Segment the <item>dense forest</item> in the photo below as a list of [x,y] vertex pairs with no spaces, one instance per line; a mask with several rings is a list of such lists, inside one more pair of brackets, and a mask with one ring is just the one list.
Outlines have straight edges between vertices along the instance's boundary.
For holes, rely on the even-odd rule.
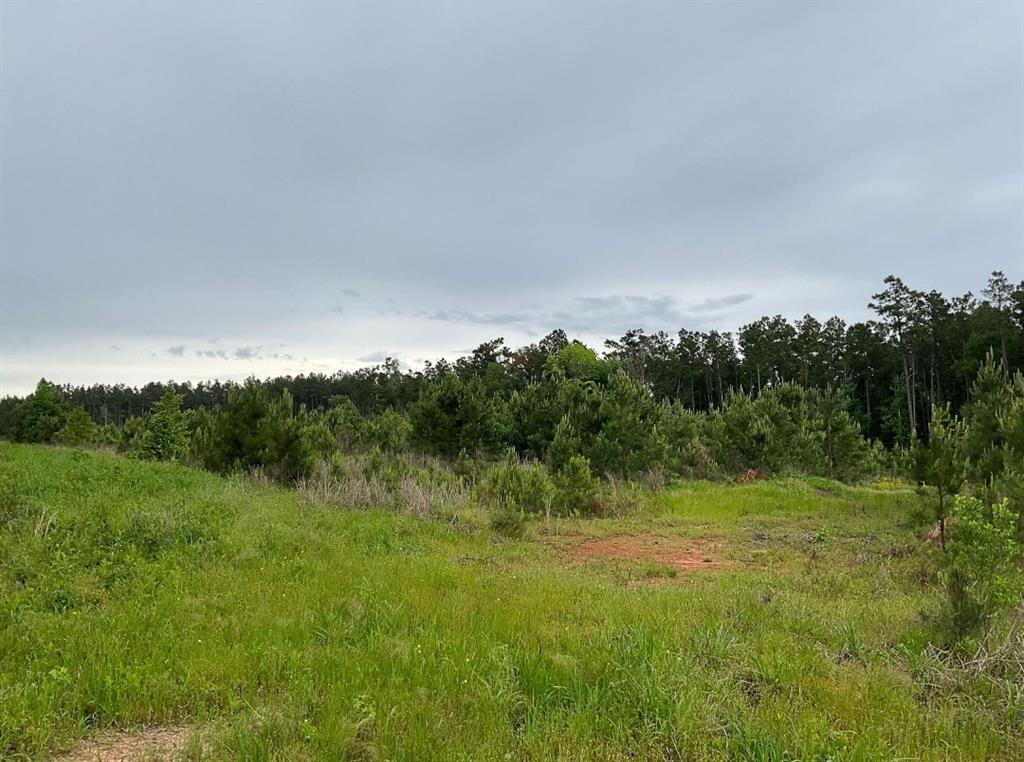
[[[940,293],[915,290],[893,275],[885,279],[884,288],[870,299],[877,319],[849,324],[837,316],[822,320],[809,315],[792,323],[782,316],[763,317],[732,332],[679,330],[676,334],[635,330],[605,342],[604,360],[623,369],[634,381],[649,389],[654,399],[679,403],[689,411],[721,409],[731,393],[758,393],[787,382],[810,390],[843,389],[850,400],[850,411],[866,436],[887,446],[909,443],[911,431],[925,437],[933,407],[948,405],[956,412],[967,402],[971,383],[990,350],[1009,373],[1024,367],[1024,283],[1013,283],[1000,272],[993,272],[978,298],[972,293],[950,298]],[[395,360],[357,371],[278,377],[261,382],[271,396],[287,389],[296,407],[324,411],[346,399],[364,416],[376,416],[388,408],[405,412],[419,399],[425,387],[451,374],[464,381],[480,378],[490,390],[507,396],[541,382],[553,359],[571,343],[565,332],[557,329],[537,343],[511,350],[500,338],[481,344],[473,353],[452,363],[442,360],[417,371],[403,371]],[[61,394],[69,405],[82,407],[96,423],[122,425],[131,418],[146,415],[169,386],[182,396],[184,409],[212,409],[226,404],[234,383],[152,383],[136,389],[122,385],[60,386]],[[0,437],[15,438],[19,399],[7,397],[0,402]]]

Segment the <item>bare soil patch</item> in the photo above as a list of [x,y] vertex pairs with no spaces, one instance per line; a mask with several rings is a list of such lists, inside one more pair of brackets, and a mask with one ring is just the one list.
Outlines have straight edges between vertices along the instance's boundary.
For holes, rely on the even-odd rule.
[[729,563],[720,557],[724,542],[716,540],[670,537],[646,534],[642,535],[622,535],[582,541],[569,549],[570,556],[576,560],[584,560],[594,558],[607,558],[654,562],[670,566],[682,572],[719,569],[726,567]]
[[186,726],[170,726],[149,728],[127,731],[117,731],[106,733],[84,742],[70,751],[55,758],[55,762],[146,762],[172,760],[183,748],[193,729]]

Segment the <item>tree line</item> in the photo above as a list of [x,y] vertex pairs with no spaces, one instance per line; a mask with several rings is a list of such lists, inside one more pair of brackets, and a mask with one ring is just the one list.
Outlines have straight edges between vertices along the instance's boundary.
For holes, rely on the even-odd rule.
[[[884,288],[870,298],[875,319],[849,324],[837,316],[822,321],[808,314],[794,323],[779,315],[762,317],[732,332],[680,330],[675,334],[637,329],[605,342],[604,355],[660,401],[677,402],[692,412],[724,408],[728,396],[741,391],[755,395],[786,382],[810,389],[844,388],[851,401],[850,411],[866,436],[887,446],[909,444],[912,433],[926,437],[933,408],[947,406],[958,412],[969,399],[970,384],[991,349],[1008,375],[1024,366],[1024,282],[1012,283],[1002,272],[993,272],[978,298],[971,293],[949,298],[936,291],[916,291],[894,275],[885,279]],[[452,373],[464,380],[481,377],[511,393],[541,380],[550,359],[572,344],[565,332],[557,329],[538,342],[512,350],[501,338],[483,343],[471,354],[452,362],[442,360],[415,371],[402,370],[395,359],[356,371],[276,377],[261,382],[273,396],[287,389],[296,408],[325,411],[344,398],[364,415],[373,417],[388,409],[407,411],[420,397],[423,387]],[[122,425],[129,419],[147,414],[169,387],[182,396],[184,409],[212,409],[224,406],[238,383],[216,381],[195,383],[153,382],[137,388],[121,385],[61,386],[60,392],[70,405],[83,408],[95,423]],[[19,398],[0,399],[0,436],[13,438]]]

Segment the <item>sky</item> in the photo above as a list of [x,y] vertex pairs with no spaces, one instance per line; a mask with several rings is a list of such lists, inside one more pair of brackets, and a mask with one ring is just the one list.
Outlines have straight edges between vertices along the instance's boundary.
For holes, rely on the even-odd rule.
[[892,272],[916,288],[979,293],[991,269],[1024,278],[1024,3],[388,3],[5,3],[0,4],[0,394],[25,394],[41,376],[62,383],[227,379],[352,369],[394,356],[409,366],[461,354],[498,335],[517,347],[560,327],[594,345],[628,330],[733,329],[762,315],[867,318],[869,297]]

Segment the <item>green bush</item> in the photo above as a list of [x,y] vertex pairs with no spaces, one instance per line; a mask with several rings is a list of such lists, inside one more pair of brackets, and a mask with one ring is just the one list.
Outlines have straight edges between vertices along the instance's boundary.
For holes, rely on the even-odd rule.
[[582,447],[581,441],[567,415],[559,423],[555,430],[553,439],[547,450],[547,461],[551,469],[556,472],[565,467],[572,458],[580,454]]
[[313,473],[319,461],[337,446],[326,423],[303,410],[296,413],[291,395],[286,390],[276,399],[270,399],[264,386],[251,379],[241,388],[231,393],[226,407],[198,421],[193,440],[193,451],[204,467],[223,473],[237,469],[245,470],[262,469],[274,479],[284,482],[294,482]]
[[411,441],[425,452],[453,456],[463,449],[472,452],[493,452],[508,438],[509,430],[505,405],[501,398],[490,393],[481,378],[465,380],[451,373],[447,373],[424,385],[419,398],[410,409]]
[[514,539],[522,537],[525,531],[526,518],[523,512],[511,504],[502,504],[492,508],[490,516],[490,526],[493,531],[502,536]]
[[661,434],[660,427],[666,406],[656,401],[648,388],[636,382],[621,370],[612,376],[607,387],[600,392],[597,412],[598,428],[592,441],[583,450],[597,473],[632,477],[664,466],[668,452],[668,443]]
[[132,417],[125,421],[118,431],[116,446],[119,453],[136,456],[141,452],[142,444],[146,431],[145,419],[139,417]]
[[739,473],[752,469],[765,473],[793,471],[839,479],[852,480],[876,472],[879,467],[875,450],[862,436],[858,425],[849,411],[849,398],[839,390],[815,391],[788,383],[766,389],[758,396],[737,393],[728,396],[723,408],[708,415],[703,427],[703,438],[707,443],[712,460],[730,472]]
[[60,390],[57,386],[41,378],[34,392],[27,397],[16,410],[15,439],[20,442],[35,443],[52,443],[65,423],[66,412]]
[[365,441],[365,433],[367,422],[351,400],[345,398],[332,400],[332,405],[326,414],[326,425],[332,433],[341,449],[345,452],[351,452]]
[[181,407],[183,397],[169,385],[161,399],[155,403],[152,410],[145,420],[145,431],[141,439],[140,448],[141,456],[147,459],[175,461],[183,457],[188,450],[189,443],[186,416]]
[[852,415],[850,398],[845,392],[830,388],[823,391],[812,390],[808,396],[810,425],[820,431],[820,438],[816,438],[822,450],[824,463],[827,470],[824,474],[834,479],[851,481],[878,473],[881,465],[875,448],[864,438],[860,426]]
[[951,525],[948,546],[949,566],[945,574],[948,599],[950,625],[955,636],[963,637],[981,628],[1000,612],[1020,602],[1024,587],[1024,573],[1019,565],[1024,548],[1017,535],[1016,517],[1005,501],[987,506],[975,497],[956,496],[951,512]]
[[513,507],[524,513],[549,513],[556,489],[542,464],[521,461],[514,451],[510,449],[506,454],[505,458],[493,467],[484,478],[478,489],[480,497],[496,506]]
[[70,409],[66,415],[63,427],[57,432],[55,439],[57,443],[67,446],[79,446],[92,443],[97,435],[97,427],[83,407],[77,406]]
[[412,429],[409,418],[391,408],[387,408],[377,417],[366,421],[364,433],[364,441],[379,447],[385,451],[395,453],[406,449]]
[[554,475],[555,492],[553,502],[556,512],[563,515],[591,515],[596,511],[598,504],[598,493],[599,481],[592,473],[589,462],[582,455],[573,455]]

